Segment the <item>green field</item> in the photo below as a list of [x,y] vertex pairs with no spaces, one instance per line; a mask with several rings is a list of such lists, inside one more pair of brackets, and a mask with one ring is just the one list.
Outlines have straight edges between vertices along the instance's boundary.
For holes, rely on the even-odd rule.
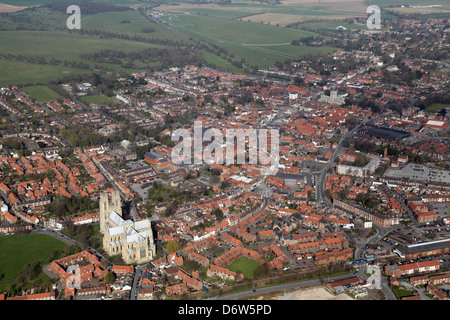
[[[157,3],[134,0],[93,0],[110,4],[129,6],[134,10],[101,12],[96,14],[81,14],[81,31],[69,31],[66,26],[68,14],[43,7],[36,7],[0,16],[0,85],[16,84],[17,85],[42,83],[75,75],[96,72],[103,73],[124,71],[129,73],[145,69],[156,69],[168,65],[149,57],[140,60],[128,58],[119,61],[91,57],[105,49],[127,52],[142,52],[150,48],[179,48],[184,46],[190,49],[193,42],[190,37],[214,46],[215,50],[224,49],[220,56],[210,51],[203,50],[203,57],[207,65],[234,72],[247,72],[256,68],[266,68],[276,63],[299,58],[309,55],[323,55],[333,52],[336,48],[324,47],[293,46],[291,42],[300,38],[319,35],[312,32],[283,27],[303,21],[297,28],[324,29],[342,25],[350,29],[362,29],[366,26],[351,25],[341,20],[346,16],[359,15],[362,3],[348,4],[300,3],[282,4],[276,1],[262,2],[246,0],[234,0],[229,3],[193,3],[188,0],[162,0],[159,4],[164,4],[173,9],[171,14],[166,15],[161,18],[177,30],[172,30],[166,26],[149,20],[141,14],[137,8]],[[38,6],[46,3],[67,0],[0,0],[3,3],[20,6]],[[371,3],[388,6],[401,0],[369,0]],[[420,0],[402,0],[401,3],[422,4]],[[424,0],[436,4],[446,4],[445,0]],[[321,23],[319,19],[332,19]],[[387,18],[388,14],[384,13],[383,18]],[[303,22],[312,20],[316,22]]]
[[[226,19],[197,15],[180,14],[167,16],[165,20],[174,25],[184,30],[190,31],[194,34],[206,39],[214,40],[218,42],[233,43],[244,45],[273,45],[273,44],[290,42],[291,40],[310,36],[315,34],[303,31],[283,28],[240,21],[233,21]],[[173,18],[170,21],[169,17]]]
[[[6,15],[0,15],[0,70],[0,85],[43,83],[77,74],[90,73],[99,66],[105,70],[117,72],[121,70],[131,73],[137,69],[128,69],[118,64],[104,62],[100,63],[84,59],[80,55],[97,53],[103,50],[119,50],[125,52],[141,52],[151,48],[167,48],[173,46],[174,41],[188,43],[189,39],[163,26],[147,20],[136,10],[130,10],[122,12],[107,12],[82,15],[82,31],[97,30],[131,36],[128,40],[116,36],[109,37],[68,30],[65,25],[68,15],[45,8],[40,7]],[[156,64],[149,61],[136,61],[135,65],[139,68],[152,67]],[[152,43],[131,39],[132,35],[138,35]],[[144,28],[150,28],[153,32],[144,32]],[[169,43],[165,44],[164,39],[169,39]],[[53,58],[57,63],[51,62]]]
[[30,97],[34,99],[39,102],[44,103],[50,101],[54,101],[58,99],[63,99],[64,97],[55,92],[51,89],[45,86],[29,86],[31,87],[26,87],[22,88],[22,91],[30,95]]
[[90,96],[85,96],[81,97],[82,100],[89,104],[95,104],[99,105],[100,104],[105,104],[112,103],[115,101],[112,98],[101,95],[92,95]]
[[448,0],[367,0],[367,3],[371,5],[377,5],[381,7],[397,6],[406,5],[404,4],[413,5],[447,5],[449,4]]
[[252,279],[253,278],[253,274],[256,269],[262,265],[261,263],[243,256],[240,257],[240,258],[234,261],[229,265],[226,268],[232,271],[241,273],[245,276],[244,277],[248,279]]
[[[92,29],[99,29],[114,32],[136,34],[150,38],[159,38],[163,39],[165,38],[177,41],[181,40],[185,42],[189,42],[188,38],[161,25],[148,20],[137,10],[128,10],[130,11],[116,12],[108,12],[82,16],[81,23],[81,28]],[[155,30],[153,33],[147,33],[143,32],[143,29],[149,27]],[[127,19],[130,23],[122,23]]]
[[348,29],[348,30],[355,29],[360,30],[367,29],[366,25],[362,25],[354,24],[343,21],[325,21],[321,22],[309,22],[303,23],[300,25],[302,28],[315,29],[322,30],[326,30],[338,27],[338,26],[342,26]]
[[13,61],[5,59],[0,59],[0,85],[2,86],[14,84],[19,85],[25,84],[44,83],[54,79],[63,78],[67,76],[86,73],[90,70],[87,70],[62,66],[51,66],[17,61]]
[[[105,49],[120,50],[124,52],[141,51],[150,48],[159,48],[163,46],[139,42],[117,39],[111,39],[101,38],[97,36],[89,36],[63,31],[0,31],[0,40],[2,44],[0,47],[0,55],[4,58],[0,58],[0,84],[18,84],[41,83],[75,74],[82,74],[90,71],[89,69],[70,66],[58,65],[33,63],[17,60],[19,55],[24,57],[37,59],[42,57],[48,61],[53,58],[63,62],[66,60],[72,63],[80,63],[87,64],[91,70],[99,63],[86,60],[80,57],[81,54],[90,53],[96,53]],[[118,71],[122,68],[118,65],[103,63],[102,66]],[[16,57],[15,60],[5,59],[10,53]]]
[[52,2],[63,1],[61,0],[2,0],[1,3],[17,6],[32,6],[41,5]]
[[49,258],[53,255],[54,252],[63,250],[66,244],[49,236],[37,234],[31,234],[29,235],[7,236],[0,237],[0,273],[1,277],[0,282],[0,292],[9,286],[17,277],[24,266],[38,260],[43,264],[47,263]]
[[[1,3],[17,6],[34,6],[41,5],[53,2],[68,2],[68,0],[2,0]],[[136,0],[76,0],[76,2],[87,1],[96,1],[119,5],[130,5],[141,4],[143,3]]]
[[0,39],[3,43],[0,47],[0,54],[14,53],[38,58],[40,57],[48,59],[55,58],[62,60],[69,60],[88,63],[90,62],[81,58],[79,54],[88,53],[95,53],[104,49],[120,50],[127,52],[144,50],[154,46],[149,44],[138,42],[119,39],[109,39],[92,36],[87,36],[65,31],[2,31],[0,34]]
[[203,52],[203,57],[208,65],[221,70],[238,73],[242,71],[241,70],[227,61],[216,55],[210,52]]
[[204,16],[184,14],[174,14],[163,18],[169,23],[179,30],[191,35],[196,38],[223,47],[229,52],[235,55],[237,61],[243,60],[246,66],[268,67],[279,61],[283,61],[300,57],[309,54],[326,54],[334,51],[336,49],[328,47],[318,47],[296,46],[291,45],[292,40],[310,36],[317,36],[317,34],[300,30],[290,29],[248,22]]
[[[120,12],[106,12],[82,15],[81,32],[67,30],[65,23],[68,15],[46,8],[40,7],[2,16],[0,20],[0,71],[0,85],[42,84],[49,81],[92,72],[115,72],[124,71],[129,73],[139,70],[158,67],[158,62],[150,60],[134,60],[134,66],[126,66],[126,58],[119,63],[111,63],[105,60],[96,62],[82,57],[86,54],[95,54],[107,49],[126,52],[142,52],[150,48],[174,48],[183,44],[190,46],[190,36],[226,49],[227,53],[219,57],[212,52],[202,51],[206,64],[226,71],[239,72],[249,69],[267,67],[279,61],[284,61],[309,54],[326,54],[335,50],[334,48],[322,47],[292,46],[290,41],[315,34],[309,32],[229,19],[201,15],[185,14],[174,15],[175,20],[169,20],[176,28],[189,35],[184,35],[165,26],[148,20],[137,10],[131,10]],[[116,33],[112,36],[91,34],[94,30]],[[147,40],[133,38],[134,34]],[[124,34],[129,39],[122,39]]]

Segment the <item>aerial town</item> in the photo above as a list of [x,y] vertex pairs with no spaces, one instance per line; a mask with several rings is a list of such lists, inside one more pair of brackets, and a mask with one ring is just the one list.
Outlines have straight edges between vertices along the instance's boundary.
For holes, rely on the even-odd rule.
[[[0,271],[0,300],[154,300],[249,299],[268,298],[273,290],[284,291],[308,284],[320,286],[331,296],[344,296],[360,300],[450,300],[450,129],[449,22],[445,19],[393,21],[385,31],[365,35],[355,50],[350,39],[339,50],[318,59],[303,58],[263,68],[252,74],[235,73],[192,64],[160,70],[119,74],[107,85],[93,75],[48,86],[62,98],[41,102],[18,86],[0,86],[0,240],[43,236],[59,243],[45,258],[16,270],[17,278],[6,281]],[[250,162],[250,157],[255,151],[248,143],[244,149],[245,163],[220,161],[209,163],[192,159],[191,139],[181,139],[189,144],[188,161],[176,162],[172,156],[181,140],[173,136],[177,129],[195,136],[194,122],[201,123],[204,153],[212,139],[207,130],[269,129],[278,132],[277,169],[269,173],[267,164]],[[86,103],[86,96],[105,97],[99,102]],[[0,243],[2,251],[13,242]]]

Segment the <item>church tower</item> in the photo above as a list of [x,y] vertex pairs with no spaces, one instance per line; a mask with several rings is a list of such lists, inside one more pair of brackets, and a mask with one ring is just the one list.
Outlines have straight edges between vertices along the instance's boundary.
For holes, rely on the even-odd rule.
[[112,198],[110,206],[110,210],[114,210],[118,215],[122,217],[122,210],[120,194],[118,190],[114,190],[112,194]]
[[104,234],[107,228],[106,223],[109,213],[109,204],[108,193],[105,191],[101,191],[100,194],[99,208],[100,228],[100,232]]
[[100,209],[99,217],[100,215],[100,231],[104,234],[106,230],[110,227],[108,224],[109,216],[111,211],[115,211],[118,215],[122,217],[122,210],[120,194],[118,190],[114,190],[111,197],[111,201],[109,201],[108,192],[106,191],[101,191],[100,194],[99,211]]
[[330,98],[332,99],[336,99],[337,97],[337,91],[336,90],[332,90],[330,93]]

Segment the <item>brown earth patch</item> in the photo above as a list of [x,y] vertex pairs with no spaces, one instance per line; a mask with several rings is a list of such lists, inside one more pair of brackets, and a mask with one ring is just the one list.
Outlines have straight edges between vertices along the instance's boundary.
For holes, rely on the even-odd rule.
[[1,3],[0,4],[0,13],[6,13],[17,12],[27,8],[29,7],[19,6],[14,6]]

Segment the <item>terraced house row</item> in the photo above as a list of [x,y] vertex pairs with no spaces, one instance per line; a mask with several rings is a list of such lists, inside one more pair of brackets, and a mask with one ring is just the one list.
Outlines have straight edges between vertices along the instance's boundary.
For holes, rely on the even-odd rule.
[[288,248],[289,252],[295,255],[295,254],[314,253],[321,251],[339,249],[339,250],[346,249],[350,246],[349,245],[345,237],[337,237],[333,238],[329,238],[312,242],[301,243],[299,244],[289,245]]

